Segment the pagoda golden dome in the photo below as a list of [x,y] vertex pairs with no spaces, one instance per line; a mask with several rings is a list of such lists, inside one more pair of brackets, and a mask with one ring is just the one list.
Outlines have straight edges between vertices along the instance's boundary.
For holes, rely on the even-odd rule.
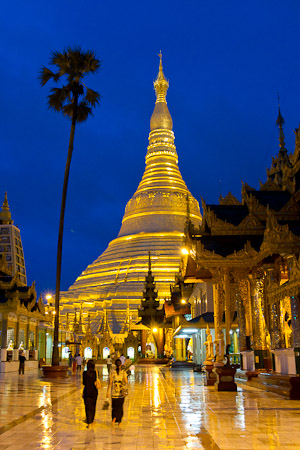
[[61,303],[63,304],[62,317],[80,303],[87,308],[92,317],[92,326],[97,327],[96,322],[103,317],[99,313],[105,305],[110,326],[115,331],[119,332],[126,318],[126,311],[129,306],[132,320],[137,319],[137,311],[142,296],[145,275],[148,271],[148,252],[151,251],[152,269],[160,299],[170,297],[169,287],[179,269],[181,249],[188,210],[190,220],[197,226],[202,222],[198,203],[189,191],[178,168],[178,157],[174,142],[173,123],[166,101],[166,95],[169,85],[163,73],[161,53],[160,56],[159,72],[154,83],[156,101],[150,124],[149,143],[145,159],[146,167],[141,181],[136,191],[126,206],[121,228],[117,238],[110,242],[107,249],[92,263],[84,270],[67,292],[61,292]]

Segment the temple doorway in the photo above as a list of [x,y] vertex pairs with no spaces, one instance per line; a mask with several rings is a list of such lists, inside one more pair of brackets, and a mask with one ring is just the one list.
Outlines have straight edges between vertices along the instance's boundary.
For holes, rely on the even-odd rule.
[[154,343],[152,342],[147,342],[146,345],[146,358],[156,358],[156,347]]
[[110,354],[110,349],[108,347],[104,347],[103,350],[103,359],[107,359]]
[[193,359],[193,340],[191,337],[188,342],[187,347],[186,355],[187,361],[192,361]]
[[86,347],[84,351],[84,357],[86,360],[91,359],[92,359],[92,349],[90,347]]

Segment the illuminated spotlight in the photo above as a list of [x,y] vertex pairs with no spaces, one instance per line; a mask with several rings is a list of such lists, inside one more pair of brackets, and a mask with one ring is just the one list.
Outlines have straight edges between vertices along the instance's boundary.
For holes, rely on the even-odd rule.
[[153,333],[157,333],[158,329],[157,328],[153,328],[152,331]]
[[189,254],[189,250],[185,247],[182,247],[181,249],[181,253],[184,255],[188,255]]
[[53,298],[52,294],[48,293],[49,294],[46,294],[45,298],[47,299],[45,300],[49,300],[48,301],[52,299]]
[[186,304],[187,303],[185,299],[182,299],[181,302],[182,304]]
[[52,314],[55,315],[56,313],[55,309],[54,311],[53,309]]

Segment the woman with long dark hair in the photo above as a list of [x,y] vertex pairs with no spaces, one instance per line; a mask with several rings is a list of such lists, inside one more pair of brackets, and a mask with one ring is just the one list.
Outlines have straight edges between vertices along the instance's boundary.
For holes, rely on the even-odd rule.
[[118,423],[120,425],[123,415],[123,407],[125,396],[125,386],[127,383],[127,378],[126,371],[121,368],[122,363],[120,359],[115,360],[116,370],[111,374],[107,390],[107,398],[109,398],[109,392],[111,388],[112,412],[112,424]]
[[98,391],[95,385],[95,382],[97,378],[97,373],[95,369],[95,361],[91,359],[87,363],[87,370],[83,372],[83,386],[84,384],[83,396],[85,407],[86,414],[87,428],[90,428],[94,421],[96,405],[98,395]]

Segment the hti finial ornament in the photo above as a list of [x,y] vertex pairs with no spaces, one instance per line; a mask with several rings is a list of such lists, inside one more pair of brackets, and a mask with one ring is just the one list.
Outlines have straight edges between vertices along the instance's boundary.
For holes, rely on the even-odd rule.
[[163,72],[162,61],[162,53],[160,49],[160,53],[158,55],[160,59],[159,68],[159,72],[156,79],[154,83],[154,87],[156,92],[156,96],[157,98],[156,103],[158,102],[162,102],[166,103],[166,95],[169,85],[169,84],[165,77]]

